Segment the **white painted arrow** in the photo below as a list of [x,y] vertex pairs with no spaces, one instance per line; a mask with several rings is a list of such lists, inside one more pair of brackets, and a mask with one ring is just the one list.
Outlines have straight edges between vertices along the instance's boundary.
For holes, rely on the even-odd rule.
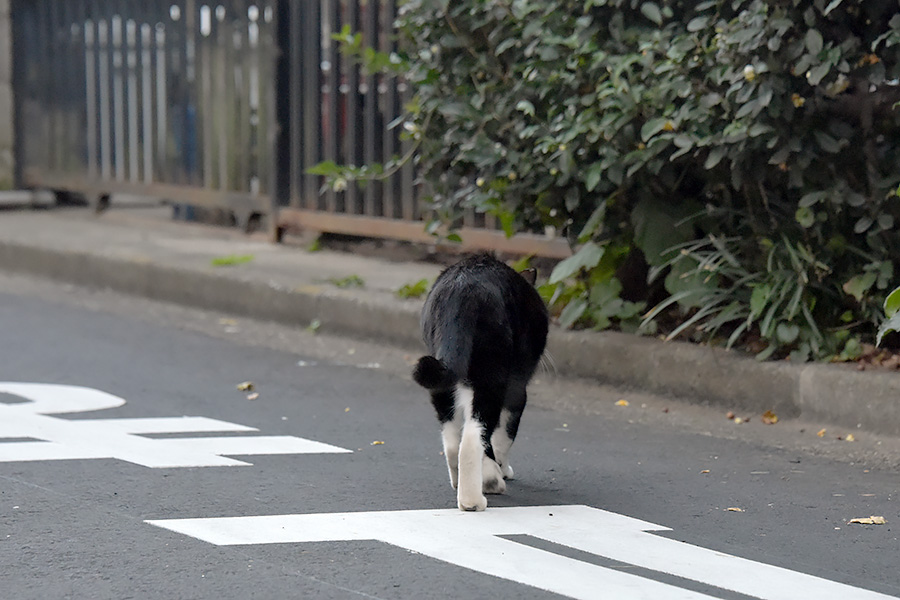
[[603,557],[766,600],[887,600],[889,596],[649,534],[670,529],[607,511],[584,506],[495,507],[482,513],[465,513],[457,510],[399,511],[159,520],[146,522],[218,545],[377,540],[469,569],[574,598],[592,600],[600,597],[625,600],[659,600],[706,599],[710,596],[610,568],[598,566],[502,538],[497,536],[527,535]]

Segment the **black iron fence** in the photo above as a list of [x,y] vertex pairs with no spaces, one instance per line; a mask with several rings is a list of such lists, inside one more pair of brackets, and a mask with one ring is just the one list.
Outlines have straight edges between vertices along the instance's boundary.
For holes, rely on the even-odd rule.
[[[230,211],[241,224],[266,215],[274,232],[297,228],[428,242],[433,238],[424,231],[418,198],[420,192],[411,163],[383,182],[321,193],[322,179],[305,171],[325,159],[344,165],[383,162],[410,149],[396,128],[387,128],[411,94],[404,82],[388,76],[362,73],[355,62],[342,55],[332,36],[346,25],[363,34],[365,44],[389,52],[393,50],[392,24],[396,9],[396,0],[12,0],[18,175],[19,185],[81,193],[101,205],[113,193],[133,193]],[[495,248],[557,256],[568,254],[564,242],[526,235],[506,240],[489,218],[468,213],[462,233],[465,247]]]

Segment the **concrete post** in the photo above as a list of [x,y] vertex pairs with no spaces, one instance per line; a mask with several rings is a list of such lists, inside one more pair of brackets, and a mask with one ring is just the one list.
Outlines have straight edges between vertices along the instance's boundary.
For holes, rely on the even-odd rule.
[[14,170],[14,145],[12,71],[12,46],[10,12],[10,0],[0,0],[0,190],[7,190],[13,188]]

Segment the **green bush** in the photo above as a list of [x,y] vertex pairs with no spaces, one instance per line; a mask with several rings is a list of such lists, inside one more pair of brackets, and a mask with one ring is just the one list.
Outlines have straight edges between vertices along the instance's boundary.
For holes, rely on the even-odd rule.
[[[900,253],[898,186],[900,182],[900,116],[894,106],[900,99],[900,17],[896,0],[732,0],[646,2],[628,0],[408,0],[396,23],[405,53],[394,61],[367,56],[369,63],[402,71],[417,92],[404,127],[418,142],[416,161],[434,191],[430,206],[445,222],[456,223],[465,207],[497,215],[507,232],[553,230],[567,236],[577,253],[558,267],[542,290],[566,326],[603,328],[612,325],[668,334],[721,338],[724,343],[751,342],[763,356],[792,354],[794,361],[840,354],[849,340],[873,339],[886,290],[891,286]],[[360,54],[360,38],[345,34],[347,46]]]

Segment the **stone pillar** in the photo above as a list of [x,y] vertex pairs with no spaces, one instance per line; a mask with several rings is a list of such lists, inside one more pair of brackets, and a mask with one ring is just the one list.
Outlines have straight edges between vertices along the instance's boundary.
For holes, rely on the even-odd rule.
[[12,46],[10,12],[10,0],[0,0],[0,190],[12,189],[14,181],[14,142],[12,73],[11,64]]

